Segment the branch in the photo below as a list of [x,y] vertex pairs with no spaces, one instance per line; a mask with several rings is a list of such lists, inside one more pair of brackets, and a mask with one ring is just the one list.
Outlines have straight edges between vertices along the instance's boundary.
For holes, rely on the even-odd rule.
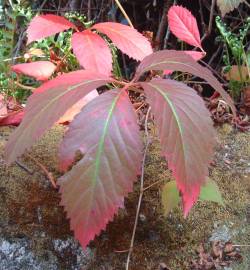
[[142,200],[144,189],[144,178],[145,162],[148,148],[150,143],[148,129],[148,120],[151,107],[149,107],[149,108],[146,115],[145,123],[145,127],[146,143],[143,157],[141,173],[140,186],[140,193],[137,208],[136,214],[131,241],[129,250],[127,258],[126,266],[126,270],[130,270],[129,269],[130,258],[133,251],[134,242],[136,230],[137,227],[140,210]]
[[134,27],[129,17],[124,9],[120,3],[119,0],[115,0],[116,3],[119,8],[126,19],[131,27],[134,28]]

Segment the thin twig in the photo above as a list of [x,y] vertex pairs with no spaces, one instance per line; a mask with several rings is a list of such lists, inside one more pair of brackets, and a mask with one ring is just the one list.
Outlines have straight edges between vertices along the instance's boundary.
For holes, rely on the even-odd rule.
[[231,245],[234,247],[250,247],[250,244],[241,244],[243,245],[240,244]]
[[14,6],[13,5],[12,0],[10,0],[8,1],[12,9],[14,9]]
[[[167,45],[170,34],[170,29],[168,24],[166,32],[164,39],[164,42],[163,49],[167,49]],[[174,6],[176,4],[176,0],[174,0],[173,3]]]
[[129,252],[129,249],[125,249],[127,250],[114,250],[115,253],[125,253]]
[[144,192],[154,186],[162,182],[163,181],[165,181],[165,179],[160,179],[162,180],[159,180],[144,188]]
[[203,5],[202,0],[199,0],[199,10],[201,21],[201,23],[204,35],[206,32],[206,25],[204,20],[203,9]]
[[212,28],[213,20],[214,12],[215,4],[215,0],[212,0],[210,14],[209,20],[208,31],[208,35],[210,35]]
[[17,160],[15,161],[16,165],[17,165],[22,169],[31,175],[33,175],[34,172],[32,171],[25,165],[21,162]]
[[164,4],[163,8],[162,15],[158,29],[155,40],[156,46],[156,50],[158,50],[161,48],[163,37],[164,39],[164,35],[166,32],[167,26],[167,22],[166,17],[167,11],[169,7],[169,1],[165,1]]
[[214,14],[215,4],[216,3],[215,0],[212,0],[210,11],[210,15],[209,20],[208,30],[206,31],[201,39],[201,42],[207,37],[211,34],[213,21]]
[[211,73],[213,73],[222,81],[226,84],[227,82],[219,73],[205,62],[202,60],[199,61],[209,69],[213,72]]
[[135,220],[134,224],[133,231],[131,239],[130,246],[127,258],[126,266],[126,270],[129,270],[129,266],[130,260],[133,250],[135,235],[138,222],[139,215],[140,211],[141,204],[144,190],[144,176],[145,164],[147,152],[150,142],[148,128],[148,121],[151,108],[150,106],[149,108],[146,115],[145,122],[145,131],[146,141],[144,153],[143,157],[141,173],[140,186],[140,194],[139,196],[137,208]]
[[41,11],[45,5],[47,1],[48,0],[44,0],[40,7],[39,8]]
[[134,111],[137,112],[144,106],[145,106],[145,103],[144,102]]
[[244,1],[244,2],[248,7],[249,8],[250,8],[250,4],[245,0]]
[[126,19],[131,27],[134,28],[134,27],[129,17],[124,9],[120,3],[120,1],[119,0],[115,0],[116,3],[119,8]]
[[88,0],[88,21],[91,21],[91,0]]
[[28,90],[34,91],[36,88],[34,87],[24,85],[16,81],[14,83],[21,88]]
[[28,157],[37,164],[45,174],[47,178],[51,183],[54,188],[57,188],[57,186],[55,182],[54,178],[51,172],[49,172],[45,166],[32,156],[29,154],[27,154]]
[[217,49],[215,53],[213,54],[208,62],[208,65],[210,65],[214,62],[213,61],[217,56],[222,49],[222,44],[220,44],[220,45]]

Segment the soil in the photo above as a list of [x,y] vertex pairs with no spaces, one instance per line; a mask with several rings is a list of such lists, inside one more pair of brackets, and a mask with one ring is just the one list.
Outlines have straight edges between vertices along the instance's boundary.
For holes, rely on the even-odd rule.
[[[145,180],[145,187],[159,180],[159,183],[145,191],[136,234],[134,249],[130,264],[130,270],[153,269],[160,269],[160,264],[165,264],[168,269],[175,270],[189,270],[191,261],[197,258],[197,249],[203,242],[207,248],[213,240],[230,241],[236,244],[243,259],[231,264],[229,268],[223,269],[244,270],[250,269],[250,140],[249,133],[239,133],[227,124],[218,129],[219,141],[213,165],[210,171],[210,178],[217,182],[224,198],[226,206],[222,207],[214,203],[197,202],[187,219],[183,218],[180,208],[176,209],[167,217],[163,217],[160,199],[160,193],[163,183],[171,179],[171,174],[166,168],[166,163],[160,155],[159,145],[154,135],[146,161]],[[15,164],[7,167],[2,158],[3,146],[13,128],[5,127],[0,129],[0,270],[15,269],[84,269],[88,270],[111,269],[124,269],[134,221],[139,191],[139,183],[135,184],[135,190],[126,200],[125,208],[120,210],[114,221],[109,223],[106,230],[92,242],[87,250],[83,251],[74,239],[64,212],[59,205],[60,198],[57,192],[41,170],[27,154],[19,159],[19,165]],[[32,156],[43,164],[56,178],[60,175],[57,169],[57,147],[62,137],[64,128],[60,126],[56,126],[35,145],[30,152]]]

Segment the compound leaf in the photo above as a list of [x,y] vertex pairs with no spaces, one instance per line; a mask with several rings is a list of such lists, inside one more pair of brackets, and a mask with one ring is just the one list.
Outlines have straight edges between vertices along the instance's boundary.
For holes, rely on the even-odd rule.
[[213,75],[210,70],[209,70],[198,63],[189,55],[186,52],[173,50],[163,50],[154,53],[144,58],[142,62],[139,65],[135,77],[137,79],[145,72],[151,70],[169,70],[187,72],[195,75],[206,80],[223,98],[228,104],[231,108],[234,114],[236,114],[236,112],[233,100],[231,98],[222,87],[220,83]]
[[11,67],[11,70],[17,73],[20,73],[34,78],[40,81],[44,81],[48,80],[51,75],[52,75],[56,68],[56,67],[52,62],[48,61],[37,61],[35,62],[27,63],[17,64]]
[[92,28],[97,30],[109,37],[117,48],[118,47],[122,52],[126,54],[130,57],[136,60],[140,61],[146,56],[153,52],[150,42],[141,34],[135,29],[125,25],[118,23],[110,22],[101,23],[95,24]]
[[105,75],[83,70],[77,71],[61,75],[45,83],[37,89],[35,91],[29,98],[26,105],[24,118],[20,126],[12,133],[6,146],[5,153],[6,159],[8,163],[12,162],[19,156],[23,154],[24,150],[31,147],[37,139],[43,135],[64,113],[80,99],[88,94],[92,90],[113,80]]
[[75,25],[63,17],[51,14],[48,14],[44,15],[40,15],[33,18],[30,23],[27,29],[28,40],[27,44],[31,43],[31,42],[39,40],[53,35],[60,32],[67,30],[71,28],[76,28]]
[[87,104],[71,123],[61,146],[63,153],[61,156],[64,165],[71,163],[76,150],[80,150],[84,157],[67,173],[59,179],[60,191],[62,198],[61,204],[65,207],[67,215],[70,219],[71,229],[73,229],[76,237],[84,248],[106,225],[108,221],[112,219],[118,208],[123,206],[125,196],[132,190],[133,182],[139,172],[142,155],[142,144],[136,118],[135,112],[126,92],[118,89],[106,92]]
[[156,124],[159,131],[159,136],[163,154],[168,162],[168,166],[172,171],[173,175],[176,180],[178,188],[182,195],[182,199],[184,208],[184,215],[186,216],[193,205],[196,201],[199,195],[201,185],[205,183],[205,180],[208,174],[208,166],[211,160],[213,152],[213,147],[215,143],[215,133],[209,112],[206,108],[203,101],[193,89],[178,81],[159,79],[154,79],[147,83],[141,83],[153,112]]
[[103,74],[110,75],[112,70],[112,55],[110,50],[106,42],[98,34],[94,33],[89,30],[86,30],[82,32],[77,32],[73,34],[72,39],[72,45],[73,51],[77,58],[80,64],[86,69],[98,72]]
[[175,5],[169,9],[168,14],[168,19],[169,27],[171,31],[176,37],[185,42],[193,46],[198,47],[202,49],[199,31],[196,19],[195,18],[189,10],[181,6]]
[[240,3],[242,3],[245,1],[243,0],[217,0],[217,5],[219,8],[222,14],[222,16],[225,16],[225,14],[231,11],[232,11],[240,5]]

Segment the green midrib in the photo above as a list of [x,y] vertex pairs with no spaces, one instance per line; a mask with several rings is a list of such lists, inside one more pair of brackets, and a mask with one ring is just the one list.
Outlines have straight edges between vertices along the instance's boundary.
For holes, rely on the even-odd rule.
[[[38,118],[44,113],[48,110],[48,108],[56,102],[56,101],[69,92],[77,88],[86,84],[90,84],[90,83],[98,81],[102,81],[104,79],[97,79],[93,80],[86,80],[82,82],[75,85],[69,87],[59,95],[58,95],[50,100],[36,115],[29,120],[29,125],[27,126],[32,126],[34,122],[35,123],[36,123]],[[24,138],[29,137],[29,132],[28,134],[29,128],[25,128],[24,132],[22,132],[19,136],[18,140],[16,140],[16,145],[13,149],[12,152],[12,153],[16,152],[14,150],[15,147],[18,147],[19,142]],[[39,138],[45,131],[49,129],[51,125],[37,137]],[[23,120],[23,122],[17,130],[21,130],[20,129],[25,122]],[[10,160],[14,159],[15,157],[16,156],[12,154]],[[60,117],[54,121],[55,123]],[[22,154],[25,149],[20,153]],[[14,157],[14,158],[12,157],[13,155]]]
[[107,118],[105,122],[102,135],[99,142],[96,157],[95,162],[95,166],[93,180],[93,185],[96,185],[99,174],[100,166],[101,161],[100,163],[101,156],[103,152],[104,148],[104,144],[106,136],[107,136],[108,130],[116,104],[122,92],[121,90],[120,92],[114,99],[110,106]]
[[145,71],[153,69],[154,67],[162,64],[182,64],[183,66],[187,66],[188,68],[193,67],[189,64],[183,63],[184,62],[170,61],[161,61],[163,62],[158,62],[154,64],[152,64],[142,71],[143,74]]
[[[167,94],[158,87],[155,85],[151,83],[148,83],[148,85],[149,85],[161,94],[170,107],[172,111],[178,127],[179,132],[181,139],[181,146],[184,157],[185,156],[186,150],[185,145],[183,143],[183,135],[184,137],[182,125],[177,113],[173,104],[169,98]],[[185,167],[186,169],[186,165],[185,163]],[[185,162],[185,157],[184,159]]]

